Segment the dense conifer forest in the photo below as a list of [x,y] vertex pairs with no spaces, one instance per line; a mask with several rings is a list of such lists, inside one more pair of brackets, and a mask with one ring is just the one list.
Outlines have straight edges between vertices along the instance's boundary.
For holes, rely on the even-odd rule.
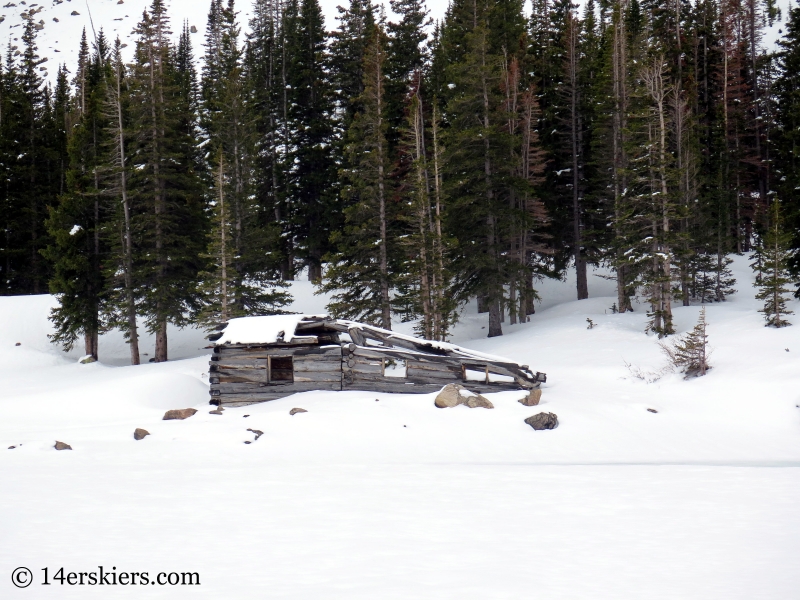
[[167,324],[211,326],[237,316],[281,313],[290,301],[286,283],[303,273],[329,295],[332,314],[391,328],[392,320],[418,320],[419,335],[445,340],[461,305],[474,298],[488,317],[488,336],[502,335],[503,324],[526,322],[535,309],[537,280],[576,272],[576,299],[586,299],[591,268],[603,265],[616,281],[615,311],[629,311],[636,296],[649,306],[649,330],[660,337],[674,333],[672,306],[725,301],[737,286],[729,271],[730,253],[751,255],[768,326],[788,325],[786,303],[800,279],[798,216],[800,189],[800,9],[792,8],[782,37],[775,48],[762,44],[763,27],[779,16],[773,1],[751,0],[588,0],[581,9],[569,0],[534,0],[530,15],[521,0],[453,0],[441,22],[431,22],[423,0],[390,0],[393,18],[368,0],[351,0],[333,25],[324,23],[318,0],[256,0],[249,23],[240,23],[233,1],[211,0],[203,48],[193,48],[187,25],[171,23],[164,0],[154,0],[136,25],[133,59],[124,61],[121,41],[84,31],[77,65],[62,65],[52,85],[41,78],[35,22],[28,18],[19,45],[0,48],[0,295],[55,293],[61,306],[53,311],[54,340],[69,348],[79,340],[96,357],[99,334],[115,326],[127,333],[133,364],[139,364],[138,326],[156,334],[156,361],[168,359]]

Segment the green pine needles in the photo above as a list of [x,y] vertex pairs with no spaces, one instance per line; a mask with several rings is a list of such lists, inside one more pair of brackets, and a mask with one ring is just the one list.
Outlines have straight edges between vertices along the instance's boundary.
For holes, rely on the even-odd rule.
[[766,325],[778,328],[792,324],[785,317],[794,313],[786,307],[787,296],[790,292],[788,286],[792,281],[787,267],[794,251],[790,249],[792,235],[785,230],[780,202],[777,198],[773,200],[769,215],[769,225],[761,243],[752,256],[754,262],[751,266],[758,271],[754,285],[759,290],[755,298],[764,302],[764,307],[758,311],[764,314]]
[[704,376],[711,367],[709,363],[709,354],[706,314],[705,307],[702,306],[697,324],[691,331],[668,344],[661,342],[659,344],[662,350],[667,357],[671,365],[684,373],[686,378]]

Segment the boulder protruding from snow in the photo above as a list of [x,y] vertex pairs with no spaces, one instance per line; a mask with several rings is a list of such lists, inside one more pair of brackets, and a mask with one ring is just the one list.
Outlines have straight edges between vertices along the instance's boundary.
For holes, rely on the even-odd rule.
[[71,446],[70,445],[60,441],[56,441],[54,446],[55,450],[72,450]]
[[526,396],[518,401],[525,406],[535,406],[539,404],[542,394],[542,389],[532,389]]
[[164,415],[163,420],[183,420],[192,416],[198,411],[193,408],[187,408],[185,409],[178,409],[168,410]]
[[542,412],[525,419],[525,423],[531,426],[535,430],[547,430],[556,428],[558,424],[557,414],[546,412]]
[[82,364],[88,364],[93,363],[98,361],[91,355],[87,355],[79,359],[79,363]]
[[133,435],[135,440],[136,440],[138,441],[151,434],[146,430],[141,428],[136,428]]
[[459,405],[463,405],[472,408],[479,407],[493,409],[494,407],[490,401],[481,395],[473,393],[462,386],[458,384],[447,384],[439,393],[436,398],[434,403],[437,408],[451,408]]
[[309,412],[305,409],[301,408],[292,408],[289,414],[292,416],[299,413],[304,413]]
[[225,407],[219,406],[216,409],[209,411],[209,414],[218,415],[222,415]]

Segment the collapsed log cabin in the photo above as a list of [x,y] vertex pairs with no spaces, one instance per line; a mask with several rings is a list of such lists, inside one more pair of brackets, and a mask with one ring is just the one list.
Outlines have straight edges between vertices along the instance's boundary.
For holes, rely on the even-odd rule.
[[472,351],[447,343],[424,340],[356,322],[311,315],[284,315],[271,317],[249,317],[232,320],[207,337],[214,343],[209,370],[211,405],[240,406],[273,400],[299,392],[315,390],[360,390],[397,393],[427,393],[439,391],[447,383],[460,383],[479,393],[537,388],[546,378],[545,374],[531,371],[529,367],[501,358]]

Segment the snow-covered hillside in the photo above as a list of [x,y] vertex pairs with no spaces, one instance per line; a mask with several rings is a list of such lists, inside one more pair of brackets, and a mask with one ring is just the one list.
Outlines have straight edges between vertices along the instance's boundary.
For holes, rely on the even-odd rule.
[[[31,2],[24,0],[5,0],[5,4],[0,5],[0,53],[4,54],[10,45],[14,51],[21,50],[21,36],[24,20],[30,18],[41,27],[37,32],[40,57],[48,59],[40,68],[46,78],[54,82],[58,65],[63,63],[74,74],[81,32],[85,28],[90,41],[94,31],[99,32],[101,28],[111,41],[119,36],[122,42],[127,45],[128,60],[133,46],[133,31],[145,8],[149,7],[151,0],[42,0]],[[166,0],[173,30],[177,33],[185,22],[196,30],[192,37],[196,58],[202,56],[202,48],[209,4],[208,0]],[[348,6],[347,0],[319,0],[328,30],[336,28],[337,6]],[[246,29],[252,8],[252,0],[239,0],[236,4],[243,33]],[[765,28],[763,40],[766,47],[772,47],[781,34],[783,23],[777,22],[771,27]],[[448,4],[448,0],[426,0],[432,19],[442,19]],[[778,0],[785,23],[790,4],[789,0]],[[392,13],[388,2],[375,2],[382,5],[391,19]],[[530,12],[530,2],[526,1],[526,12]]]
[[[39,26],[37,37],[40,56],[49,60],[41,66],[42,74],[53,81],[59,64],[65,63],[69,70],[74,73],[81,33],[85,27],[90,42],[93,38],[93,31],[98,33],[102,29],[111,42],[118,36],[127,47],[126,58],[130,59],[134,41],[133,30],[141,18],[143,11],[151,5],[152,0],[40,0],[32,2],[25,0],[4,0],[5,4],[0,5],[0,53],[5,54],[10,42],[14,52],[22,49],[20,40],[25,19],[30,18]],[[176,36],[185,22],[196,30],[191,36],[196,58],[202,56],[204,36],[210,0],[167,0],[168,13]],[[327,29],[332,30],[337,26],[338,5],[347,6],[348,0],[320,0]],[[236,5],[242,30],[246,32],[253,5],[252,0],[237,0]],[[446,0],[432,0],[427,3],[433,18],[442,18],[447,5]],[[389,2],[385,2],[387,13],[391,16]]]
[[[523,407],[516,391],[489,395],[496,409],[435,409],[432,395],[394,395],[363,392],[313,392],[209,415],[206,342],[199,330],[170,331],[171,362],[129,367],[122,337],[113,333],[100,338],[101,363],[77,364],[78,350],[66,355],[47,343],[49,296],[0,298],[0,598],[108,598],[141,596],[134,587],[41,586],[42,568],[71,570],[198,571],[202,585],[195,588],[152,587],[147,596],[177,598],[602,598],[793,599],[800,588],[800,511],[800,324],[777,331],[763,327],[745,258],[735,258],[738,293],[728,303],[707,307],[713,368],[706,377],[687,381],[675,373],[649,384],[632,376],[625,362],[653,372],[664,364],[655,339],[644,334],[645,308],[638,304],[635,314],[610,314],[612,282],[592,276],[589,300],[574,302],[574,282],[544,282],[539,288],[544,300],[529,324],[506,327],[503,338],[485,339],[485,316],[468,307],[452,339],[458,344],[523,362],[548,375],[539,407]],[[321,312],[325,304],[306,281],[292,284],[298,312]],[[557,413],[561,425],[553,431],[533,431],[522,420],[541,411]],[[32,569],[34,585],[18,591],[8,577],[20,565]],[[675,309],[677,326],[684,332],[696,322],[699,306]],[[191,407],[199,412],[185,421],[161,421],[167,409]],[[142,442],[132,439],[137,426],[151,432]],[[72,445],[72,451],[54,451],[56,439]],[[293,406],[309,411],[290,417]],[[152,339],[141,345],[152,356]]]

